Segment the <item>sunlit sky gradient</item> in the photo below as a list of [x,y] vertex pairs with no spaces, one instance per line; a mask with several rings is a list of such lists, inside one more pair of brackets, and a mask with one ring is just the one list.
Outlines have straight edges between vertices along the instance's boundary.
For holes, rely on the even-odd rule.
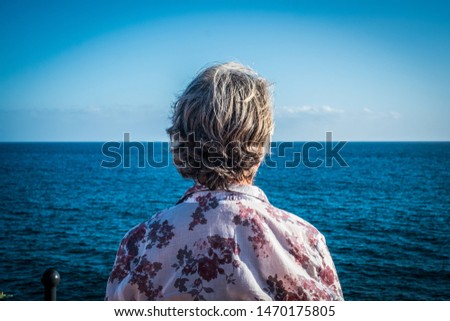
[[333,131],[333,139],[359,141],[450,140],[450,1],[245,1],[211,1],[0,1],[0,141],[101,141],[122,139],[124,132],[130,132],[132,140],[168,140],[164,130],[169,124],[169,114],[171,103],[200,69],[213,63],[234,60],[250,66],[273,83],[276,126],[274,140],[325,140],[325,131]]

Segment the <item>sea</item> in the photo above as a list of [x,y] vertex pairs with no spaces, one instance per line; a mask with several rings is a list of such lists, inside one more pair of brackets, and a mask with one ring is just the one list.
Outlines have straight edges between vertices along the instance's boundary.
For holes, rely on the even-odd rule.
[[[272,143],[271,153],[258,171],[255,184],[264,190],[272,204],[300,216],[318,228],[324,235],[336,266],[346,300],[450,300],[450,142],[349,142],[333,153],[317,144],[306,150],[303,142]],[[130,228],[152,216],[155,212],[174,205],[192,182],[181,177],[172,164],[166,143],[141,143],[143,147],[110,146],[103,143],[0,143],[0,291],[10,296],[3,300],[42,300],[44,293],[40,278],[47,268],[56,268],[62,278],[57,289],[57,300],[103,300],[107,281],[120,240]]]

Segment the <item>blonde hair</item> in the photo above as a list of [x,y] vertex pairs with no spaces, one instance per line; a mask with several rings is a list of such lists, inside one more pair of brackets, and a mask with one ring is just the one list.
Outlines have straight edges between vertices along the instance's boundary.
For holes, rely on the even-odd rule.
[[257,167],[270,147],[270,140],[274,125],[273,120],[269,86],[268,82],[251,69],[235,62],[231,62],[212,66],[201,71],[189,85],[173,105],[172,116],[172,126],[166,130],[171,139],[174,163],[183,177],[193,179],[213,190],[218,189],[227,189],[230,185],[244,181],[251,181],[256,173]]

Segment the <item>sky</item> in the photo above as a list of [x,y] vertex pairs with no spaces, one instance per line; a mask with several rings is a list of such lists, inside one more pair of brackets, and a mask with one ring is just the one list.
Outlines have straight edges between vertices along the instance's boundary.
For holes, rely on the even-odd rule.
[[331,131],[335,140],[366,141],[450,141],[450,1],[401,1],[397,0],[333,1],[318,0],[304,1],[118,1],[41,1],[2,0],[0,4],[0,141],[121,141],[125,132],[130,134],[131,140],[150,141],[168,141],[165,130],[170,124],[170,108],[176,98],[200,70],[215,63],[237,61],[251,67],[272,83],[275,122],[274,140],[302,141],[325,140],[325,133]]

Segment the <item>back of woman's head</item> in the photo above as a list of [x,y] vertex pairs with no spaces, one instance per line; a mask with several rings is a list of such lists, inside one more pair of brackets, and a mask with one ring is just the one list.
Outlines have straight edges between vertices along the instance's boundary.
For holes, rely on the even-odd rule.
[[233,184],[251,181],[256,173],[257,167],[268,150],[273,129],[272,109],[268,82],[256,74],[253,70],[238,63],[227,63],[212,66],[200,72],[197,76],[188,86],[173,106],[172,125],[167,131],[171,138],[174,163],[183,177],[191,178],[211,189],[225,189]]

